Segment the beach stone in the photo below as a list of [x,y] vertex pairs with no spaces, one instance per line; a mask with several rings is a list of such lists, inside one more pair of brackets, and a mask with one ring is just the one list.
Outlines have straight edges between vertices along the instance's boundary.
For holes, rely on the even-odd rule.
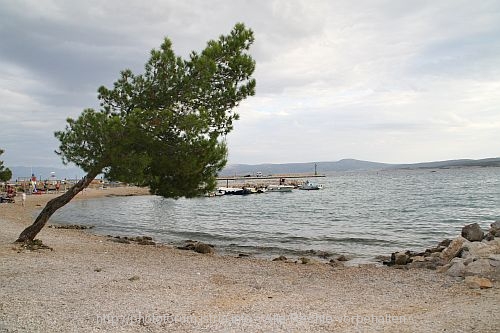
[[432,256],[430,257],[425,257],[425,262],[428,263],[428,267],[432,269],[436,269],[438,266],[442,266],[448,264],[449,262],[445,260],[438,256]]
[[500,230],[500,220],[497,221],[490,224],[490,228],[494,230]]
[[200,242],[199,242],[194,245],[194,251],[198,253],[207,254],[215,253],[212,247],[208,244]]
[[465,282],[468,287],[472,289],[483,289],[492,288],[493,284],[492,283],[489,279],[475,276],[468,276],[465,278]]
[[462,232],[461,235],[466,239],[472,242],[476,241],[480,241],[483,239],[484,233],[478,223],[474,223],[465,226],[462,228]]
[[347,256],[343,255],[339,255],[336,259],[336,261],[341,261],[341,262],[345,261],[349,261],[351,259]]
[[320,251],[316,251],[316,255],[321,258],[326,259],[329,257],[333,256],[332,255],[331,253],[325,251],[319,250]]
[[[419,269],[423,268],[432,270],[436,270],[442,267],[439,263],[432,261],[414,261],[404,266],[398,266],[401,267],[407,267],[411,269],[415,269],[415,268]],[[446,270],[449,266],[444,270],[445,272]]]
[[333,267],[340,267],[344,266],[344,263],[341,261],[335,259],[331,259],[327,264]]
[[490,259],[490,264],[495,267],[499,266],[500,264],[500,254],[492,254],[488,256],[488,259]]
[[476,242],[471,242],[464,244],[462,251],[467,251],[474,257],[478,258],[483,257],[487,257],[492,254],[500,254],[500,239],[494,239],[490,241]]
[[112,239],[109,240],[117,243],[130,244],[130,241],[124,238],[114,238]]
[[450,261],[450,265],[451,263],[452,265],[457,262],[462,262],[463,264],[464,260],[464,259],[460,257],[456,257],[454,258]]
[[439,243],[438,246],[439,247],[443,247],[445,248],[449,246],[452,241],[451,239],[445,239]]
[[397,252],[395,253],[394,254],[394,264],[397,265],[406,265],[408,262],[409,256],[405,253],[401,252]]
[[152,237],[146,236],[137,236],[134,240],[140,245],[156,245],[156,244],[152,239]]
[[303,264],[307,264],[311,262],[310,258],[304,257],[303,257],[299,258],[299,259],[302,265]]
[[412,262],[425,262],[425,257],[423,256],[415,256],[411,258]]
[[488,259],[479,259],[475,261],[466,266],[465,275],[468,276],[472,276],[487,277],[492,276],[494,272],[494,268],[490,265],[490,260]]
[[432,255],[434,253],[439,253],[443,251],[446,247],[442,246],[435,246],[437,247],[430,248],[425,250],[425,253],[428,255]]
[[451,264],[445,264],[447,265],[439,266],[437,267],[436,270],[437,273],[443,273],[447,272],[447,271],[451,266]]
[[141,241],[137,241],[137,244],[142,245],[155,245],[157,244],[153,241],[144,239],[139,240]]
[[489,241],[495,239],[495,237],[500,237],[500,221],[495,221],[497,222],[491,223],[490,228],[490,229],[486,235],[485,234],[484,239]]
[[59,229],[70,229],[81,230],[90,229],[94,228],[94,226],[90,226],[80,225],[75,224],[73,225],[51,225],[47,226],[50,228]]
[[445,261],[449,262],[449,261],[458,255],[462,248],[463,244],[467,242],[467,240],[463,237],[459,236],[451,241],[451,242],[440,254],[440,258],[441,258]]
[[469,252],[467,247],[463,247],[460,252],[460,258],[466,259],[469,258],[474,258],[470,252]]
[[281,255],[278,257],[273,259],[272,261],[284,261],[288,260],[286,256]]
[[466,269],[466,268],[465,264],[461,261],[456,261],[458,262],[453,263],[451,267],[446,271],[446,274],[453,277],[464,277]]
[[186,245],[182,246],[177,246],[177,249],[184,250],[189,250],[194,251],[195,245],[195,243],[187,243]]
[[490,241],[495,239],[495,236],[489,232],[490,233],[488,233],[484,236],[483,240]]
[[473,256],[469,256],[464,259],[463,260],[464,265],[468,265],[473,262],[476,258],[473,257]]

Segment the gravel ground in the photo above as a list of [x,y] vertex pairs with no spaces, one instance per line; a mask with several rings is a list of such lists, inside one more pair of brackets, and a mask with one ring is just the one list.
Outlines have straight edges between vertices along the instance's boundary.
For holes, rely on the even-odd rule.
[[[44,204],[52,195],[29,196],[25,208],[20,203],[0,204],[0,332],[445,332],[498,332],[500,325],[500,295],[498,281],[491,290],[470,290],[459,280],[425,269],[402,270],[368,265],[357,267],[333,267],[321,262],[303,264],[199,254],[160,245],[119,244],[83,231],[45,228],[38,237],[54,250],[22,251],[13,242],[24,227],[31,223],[33,210]],[[137,188],[89,190],[78,199],[112,194],[141,194]]]

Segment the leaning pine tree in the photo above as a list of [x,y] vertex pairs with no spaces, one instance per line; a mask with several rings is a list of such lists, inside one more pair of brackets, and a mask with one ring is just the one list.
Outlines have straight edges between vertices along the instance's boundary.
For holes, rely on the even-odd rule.
[[216,175],[226,163],[227,149],[223,139],[233,128],[233,123],[238,117],[234,110],[242,100],[255,93],[255,80],[251,77],[255,68],[255,62],[247,52],[254,40],[253,32],[239,22],[229,34],[208,42],[206,48],[200,53],[192,52],[187,60],[175,56],[170,41],[166,38],[159,50],[152,50],[143,75],[135,75],[129,70],[121,71],[121,76],[112,89],[99,87],[100,112],[88,108],[76,119],[68,119],[66,129],[55,133],[60,142],[58,153],[65,164],[71,162],[82,168],[87,174],[64,194],[49,201],[33,223],[20,234],[18,242],[32,241],[44,226],[54,212],[66,204],[91,183],[98,174],[103,173],[110,179],[148,186],[152,194],[175,198],[183,196],[192,197],[213,189],[216,184]]

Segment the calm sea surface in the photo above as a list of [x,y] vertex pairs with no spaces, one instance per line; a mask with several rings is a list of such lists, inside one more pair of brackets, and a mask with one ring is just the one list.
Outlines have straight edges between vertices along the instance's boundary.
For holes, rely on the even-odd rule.
[[295,190],[290,193],[269,193],[244,196],[230,196],[174,200],[153,196],[119,197],[72,202],[55,214],[51,221],[57,223],[72,223],[95,226],[93,233],[127,236],[151,235],[156,241],[171,244],[181,244],[188,239],[207,242],[215,245],[219,253],[245,253],[261,257],[273,257],[281,254],[292,257],[307,254],[310,250],[353,255],[358,262],[369,261],[378,255],[386,255],[399,250],[423,250],[446,238],[452,238],[458,236],[463,225],[476,222],[486,230],[490,223],[500,219],[500,168],[458,168],[460,169],[407,170],[337,173],[316,180],[326,187],[321,191],[305,191]]

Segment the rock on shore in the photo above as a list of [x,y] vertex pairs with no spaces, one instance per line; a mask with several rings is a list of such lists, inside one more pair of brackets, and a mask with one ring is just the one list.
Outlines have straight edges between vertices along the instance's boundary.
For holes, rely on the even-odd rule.
[[393,253],[390,261],[384,263],[385,265],[392,266],[399,268],[424,268],[435,269],[450,276],[465,279],[465,283],[471,288],[492,288],[492,281],[500,281],[500,220],[491,224],[489,231],[486,234],[477,223],[467,225],[463,227],[461,235],[452,240],[446,240],[441,242],[434,248],[428,249],[422,253],[418,253],[410,251]]

